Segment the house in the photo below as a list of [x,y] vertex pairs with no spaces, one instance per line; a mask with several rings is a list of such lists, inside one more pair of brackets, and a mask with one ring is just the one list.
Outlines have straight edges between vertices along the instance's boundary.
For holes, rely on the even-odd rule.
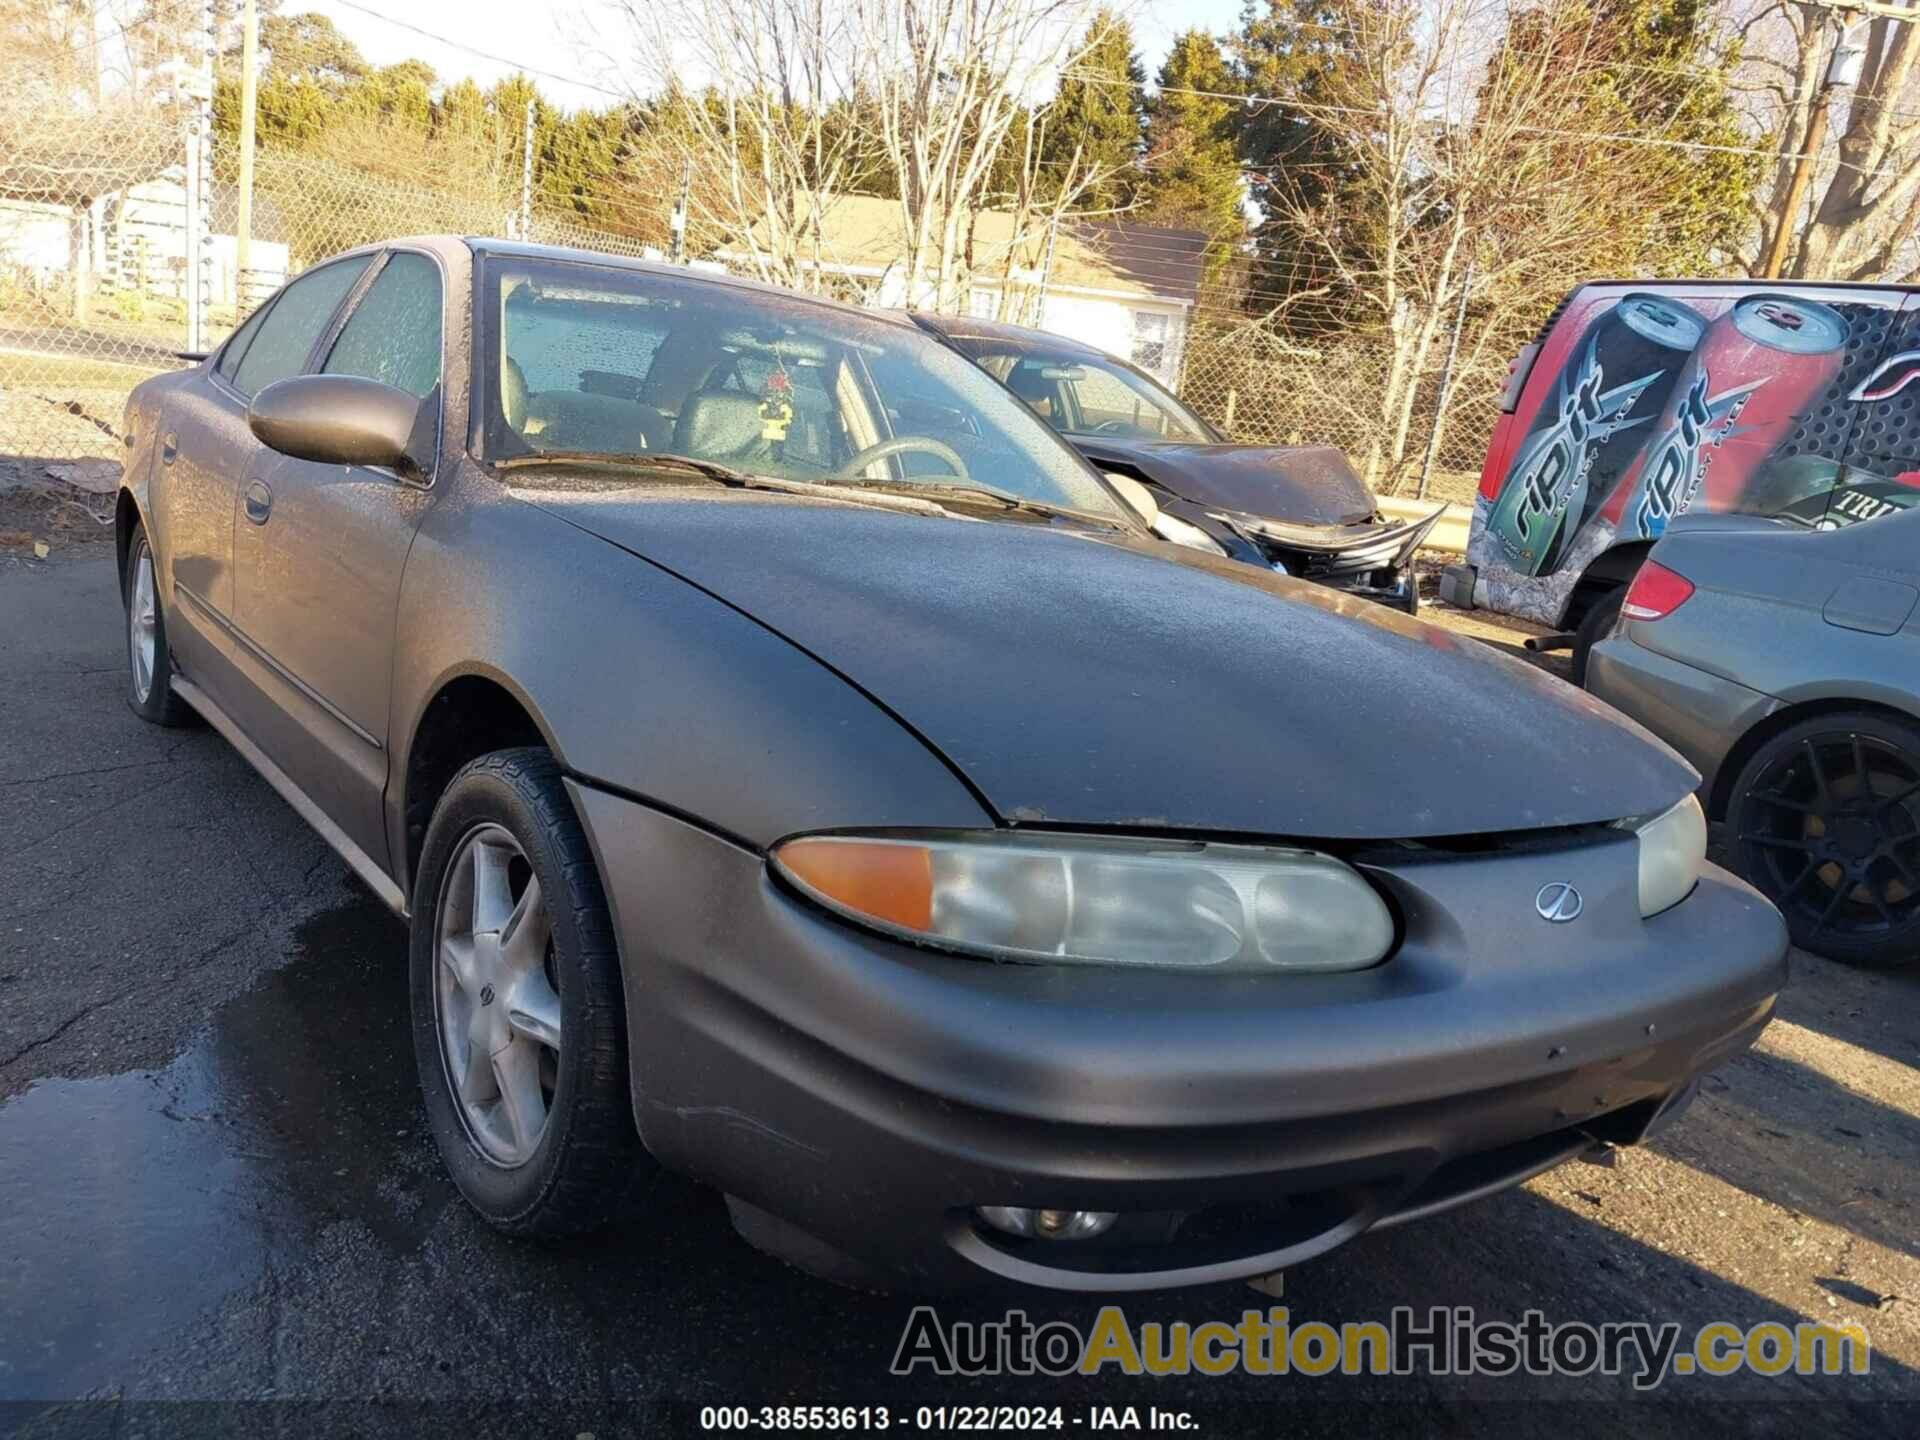
[[[1087,343],[1134,362],[1177,389],[1191,316],[1203,270],[1207,237],[1201,232],[1126,224],[1068,220],[1053,226],[1040,219],[1021,235],[1012,212],[989,210],[974,213],[964,243],[970,245],[971,275],[964,303],[968,314],[1025,324]],[[928,302],[925,293],[911,295],[904,259],[904,225],[900,203],[885,197],[836,195],[824,197],[820,272],[838,282],[826,287],[860,303],[891,307]],[[720,256],[738,265],[747,255],[735,249]]]
[[[188,199],[181,166],[174,167],[101,196],[85,207],[0,196],[0,269],[42,287],[70,274],[80,260],[108,290],[159,299],[183,300],[186,288]],[[234,231],[238,195],[231,184],[211,186],[211,227],[207,256],[210,303],[233,308],[241,298]],[[256,201],[249,260],[248,301],[254,300],[283,284],[290,270],[289,248],[273,206]]]

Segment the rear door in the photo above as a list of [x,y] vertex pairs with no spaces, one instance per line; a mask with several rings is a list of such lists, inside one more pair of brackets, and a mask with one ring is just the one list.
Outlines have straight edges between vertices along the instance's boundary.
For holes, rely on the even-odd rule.
[[1920,504],[1920,295],[1910,295],[1888,330],[1886,342],[1872,367],[1849,379],[1845,400],[1852,421],[1843,464],[1820,521],[1829,529],[1884,517]]
[[267,383],[297,372],[368,260],[360,255],[309,270],[272,297],[225,344],[205,376],[170,402],[162,424],[159,479],[169,569],[171,642],[180,653],[185,669],[226,709],[233,697],[231,630],[236,610],[232,555],[235,502],[260,446],[247,427],[249,397]]
[[[428,488],[383,469],[315,463],[263,451],[237,503],[234,546],[240,647],[249,690],[249,732],[278,766],[377,863],[387,856],[381,805],[386,781],[393,620],[405,558],[428,500]],[[445,303],[439,261],[425,252],[397,248],[382,255],[346,317],[322,337],[315,372],[361,376],[406,390],[423,402],[423,430],[438,437]],[[437,466],[437,455],[425,458],[429,477]]]

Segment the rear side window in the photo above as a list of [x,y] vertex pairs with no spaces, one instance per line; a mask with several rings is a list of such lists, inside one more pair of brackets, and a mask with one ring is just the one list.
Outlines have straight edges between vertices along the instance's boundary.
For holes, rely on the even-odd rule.
[[437,386],[440,376],[442,296],[438,267],[428,258],[412,252],[393,255],[364,295],[335,342],[323,368],[324,373],[356,376],[379,381],[424,398]]
[[266,313],[231,378],[235,388],[250,396],[269,384],[301,372],[310,351],[344,297],[366,268],[368,257],[357,257],[324,266],[300,277],[283,290]]
[[270,300],[260,305],[226,344],[217,366],[218,374],[231,381],[247,349],[272,305]]

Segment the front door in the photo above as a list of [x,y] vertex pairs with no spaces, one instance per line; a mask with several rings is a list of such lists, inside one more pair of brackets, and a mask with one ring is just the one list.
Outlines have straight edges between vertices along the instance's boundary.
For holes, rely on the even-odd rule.
[[[300,461],[262,449],[236,504],[234,545],[240,656],[253,695],[243,727],[282,770],[377,864],[387,861],[382,802],[387,776],[393,621],[407,552],[428,501],[428,489],[385,470]],[[431,407],[439,404],[442,345],[442,278],[437,261],[420,252],[388,252],[316,368],[322,373],[359,375],[407,390]]]

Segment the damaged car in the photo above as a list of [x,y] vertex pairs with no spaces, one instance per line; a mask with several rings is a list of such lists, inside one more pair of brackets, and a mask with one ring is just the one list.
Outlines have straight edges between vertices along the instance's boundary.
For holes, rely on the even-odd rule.
[[1139,1290],[1268,1275],[1372,1230],[1435,1214],[1674,1122],[1703,1072],[1745,1049],[1768,1022],[1785,973],[1782,919],[1752,888],[1708,862],[1693,769],[1617,712],[1531,668],[1376,604],[1157,539],[1078,454],[990,377],[906,322],[725,276],[513,242],[425,236],[350,252],[295,277],[207,359],[134,390],[117,524],[131,708],[150,723],[210,722],[400,918],[424,1119],[462,1196],[500,1231],[525,1236],[660,1222],[637,1212],[635,1175],[656,1163],[718,1189],[746,1239],[819,1275],[875,1288],[939,1290],[1010,1281],[1073,1291]]
[[1407,522],[1388,519],[1341,449],[1332,446],[1235,444],[1142,369],[1083,343],[1001,322],[915,311],[910,319],[993,375],[1106,475],[1143,486],[1158,512],[1152,526],[1163,538],[1345,591],[1414,613],[1419,603],[1413,556],[1445,509]]

